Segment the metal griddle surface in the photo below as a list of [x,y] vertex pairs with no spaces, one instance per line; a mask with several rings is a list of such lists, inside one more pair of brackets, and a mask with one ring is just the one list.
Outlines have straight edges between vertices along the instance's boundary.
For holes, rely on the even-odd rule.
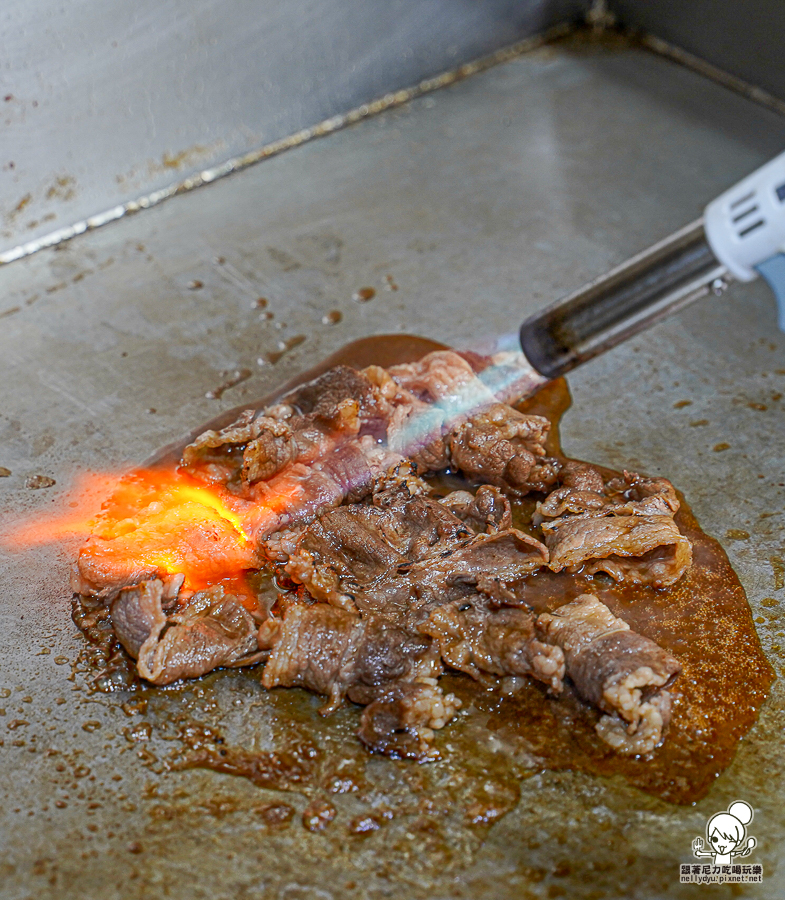
[[[689,221],[718,192],[783,148],[785,121],[675,64],[623,45],[603,49],[564,44],[538,51],[149,211],[0,270],[0,464],[13,470],[0,484],[3,522],[28,511],[45,515],[77,472],[127,468],[226,408],[262,395],[350,340],[374,333],[408,331],[460,346],[480,334],[514,332],[522,317]],[[537,897],[692,897],[696,889],[678,886],[678,870],[709,815],[742,798],[755,806],[756,859],[764,865],[764,882],[743,896],[772,897],[785,893],[782,864],[785,821],[778,786],[785,759],[783,692],[778,683],[732,765],[695,808],[672,807],[617,781],[549,771],[522,782],[520,803],[481,839],[459,820],[440,851],[410,819],[362,838],[346,834],[351,795],[336,795],[337,819],[322,834],[310,834],[297,823],[273,832],[262,827],[253,807],[276,796],[239,779],[200,770],[155,776],[123,731],[133,725],[116,696],[89,695],[69,666],[80,644],[69,617],[68,573],[74,542],[0,554],[0,898],[171,898]],[[572,456],[669,475],[684,492],[706,530],[722,539],[747,590],[763,643],[778,674],[783,670],[785,566],[783,539],[785,339],[776,329],[774,304],[764,286],[754,283],[695,306],[571,377],[574,403],[563,424],[563,447]],[[221,676],[216,682],[214,719],[261,733],[280,707],[243,681]],[[307,338],[273,365],[257,366],[257,358],[297,334]],[[254,374],[215,401],[204,395],[242,367]],[[28,490],[25,479],[40,473],[57,479],[50,489]],[[376,288],[374,299],[360,304],[351,295],[364,285]],[[416,788],[390,781],[390,797]],[[334,309],[343,315],[338,325],[321,322]],[[711,892],[714,897],[736,896],[727,885]]]

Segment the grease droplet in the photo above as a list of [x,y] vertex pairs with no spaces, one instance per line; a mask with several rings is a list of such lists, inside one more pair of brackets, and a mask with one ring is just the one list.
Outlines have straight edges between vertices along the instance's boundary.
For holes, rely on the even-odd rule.
[[251,377],[252,371],[246,368],[242,368],[230,373],[221,373],[229,375],[227,379],[215,389],[206,392],[205,397],[209,399],[219,399],[226,390],[246,380]]
[[27,478],[25,484],[28,489],[44,489],[52,486],[56,484],[55,479],[44,475],[34,475]]

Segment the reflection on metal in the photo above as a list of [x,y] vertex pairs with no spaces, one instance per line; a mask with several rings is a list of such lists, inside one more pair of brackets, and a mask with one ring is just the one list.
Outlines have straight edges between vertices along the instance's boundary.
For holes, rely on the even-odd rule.
[[527,357],[539,372],[550,378],[558,377],[699,299],[710,295],[720,295],[733,279],[727,268],[717,260],[706,240],[702,218],[583,287],[562,301],[527,320],[521,328],[521,343]]
[[763,105],[782,115],[785,115],[785,102],[772,94],[716,66],[711,63],[652,34],[642,36],[642,43],[649,49],[674,61],[686,66],[755,102]]
[[197,173],[163,188],[27,242],[0,253],[0,267],[44,248],[52,246],[130,214],[152,207],[173,196],[189,191],[317,138],[323,137],[365,119],[401,105],[423,95],[454,84],[471,76],[524,54],[566,35],[573,27],[563,22],[545,31],[433,77],[425,79],[414,86],[390,93],[342,114],[333,116],[314,125]]

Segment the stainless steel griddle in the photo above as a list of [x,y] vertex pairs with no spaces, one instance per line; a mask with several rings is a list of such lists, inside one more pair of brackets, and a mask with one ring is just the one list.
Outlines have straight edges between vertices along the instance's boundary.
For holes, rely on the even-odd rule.
[[[783,148],[785,119],[684,67],[623,43],[568,42],[547,46],[141,214],[0,269],[0,463],[13,473],[0,480],[1,521],[54,509],[72,478],[87,470],[123,470],[223,410],[264,394],[354,338],[401,330],[458,345],[513,329],[522,318],[695,218],[709,199]],[[69,618],[68,571],[77,545],[73,541],[0,553],[0,898],[268,898],[452,897],[693,898],[696,888],[678,884],[678,870],[709,815],[742,798],[753,805],[764,884],[745,888],[744,897],[783,896],[785,817],[778,786],[785,760],[783,691],[779,681],[732,765],[696,807],[676,807],[649,797],[621,782],[565,772],[536,774],[521,783],[518,806],[485,833],[453,819],[432,825],[444,839],[436,846],[420,811],[361,838],[346,831],[358,808],[352,794],[335,794],[336,821],[316,835],[294,822],[277,830],[262,826],[257,806],[282,799],[301,811],[305,801],[256,788],[246,780],[200,770],[154,774],[169,746],[156,731],[148,742],[118,695],[90,694],[70,666],[81,643]],[[702,302],[575,372],[570,381],[575,401],[562,426],[565,450],[573,456],[669,476],[682,489],[706,530],[722,541],[746,588],[764,646],[779,675],[785,665],[785,549],[781,535],[785,489],[785,342],[767,286],[757,283]],[[287,717],[309,717],[316,705],[303,696],[289,709],[282,694],[265,695],[252,679],[220,676],[207,696],[161,691],[150,712],[162,718],[197,707],[238,743],[263,748]],[[377,803],[420,804],[416,768],[371,761]],[[328,727],[335,741],[351,741],[351,716],[342,714]],[[253,374],[215,400],[205,395],[245,368]],[[300,335],[306,338],[272,365],[256,361]],[[57,485],[36,491],[24,485],[35,474],[53,477]],[[366,285],[377,292],[368,303],[351,299]],[[711,896],[735,897],[727,884]]]

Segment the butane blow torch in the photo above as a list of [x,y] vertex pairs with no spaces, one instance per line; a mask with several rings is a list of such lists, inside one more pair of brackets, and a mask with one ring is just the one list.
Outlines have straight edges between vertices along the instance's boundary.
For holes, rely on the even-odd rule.
[[524,322],[520,330],[520,343],[527,360],[545,380],[556,378],[701,297],[721,294],[734,280],[747,282],[763,275],[778,298],[780,328],[785,332],[785,153],[781,154],[712,201],[705,209],[703,217]]

